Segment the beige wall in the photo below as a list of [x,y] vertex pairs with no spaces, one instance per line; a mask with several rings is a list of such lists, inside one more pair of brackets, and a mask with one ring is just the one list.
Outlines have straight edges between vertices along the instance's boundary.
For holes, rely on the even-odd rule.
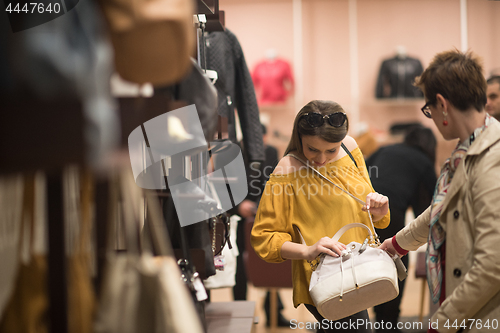
[[[456,47],[461,50],[460,17],[460,0],[356,0],[358,62],[359,74],[359,120],[368,124],[380,140],[384,140],[384,134],[392,123],[398,121],[420,121],[435,130],[433,123],[421,114],[420,108],[424,103],[422,99],[415,101],[381,101],[374,98],[375,86],[381,60],[393,56],[397,45],[405,45],[409,55],[420,59],[425,68],[437,52]],[[349,16],[349,0],[302,0],[303,76],[303,100],[297,102],[302,105],[313,99],[327,99],[337,101],[350,113],[357,105],[351,94],[351,66]],[[256,63],[264,58],[266,50],[273,48],[277,50],[279,56],[288,60],[296,67],[300,64],[294,63],[293,12],[293,0],[220,0],[220,9],[226,12],[226,27],[236,34],[243,48],[248,66],[252,70]],[[483,58],[486,74],[500,66],[500,1],[468,0],[468,47]],[[286,136],[290,133],[296,111],[292,98],[285,106],[261,107],[261,113],[270,118],[270,131],[277,130]],[[436,130],[439,142],[437,162],[440,166],[453,148],[456,142],[444,142]],[[286,141],[272,138],[272,142],[283,150],[286,145]],[[353,124],[351,135],[355,135],[357,124]]]

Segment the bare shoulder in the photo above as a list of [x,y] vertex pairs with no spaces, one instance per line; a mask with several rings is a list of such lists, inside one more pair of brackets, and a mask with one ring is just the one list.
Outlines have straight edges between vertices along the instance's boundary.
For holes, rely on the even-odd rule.
[[343,142],[346,147],[347,147],[349,151],[352,151],[358,147],[358,145],[355,139],[352,137],[348,135],[347,135],[342,142]]
[[273,174],[278,175],[283,175],[287,174],[292,173],[298,170],[302,167],[304,167],[304,165],[299,161],[293,157],[289,156],[284,156],[279,162],[273,172]]

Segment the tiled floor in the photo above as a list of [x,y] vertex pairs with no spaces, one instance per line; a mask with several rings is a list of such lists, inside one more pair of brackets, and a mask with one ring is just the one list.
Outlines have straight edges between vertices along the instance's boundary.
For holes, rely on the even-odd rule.
[[[255,333],[271,333],[297,332],[312,333],[305,328],[299,329],[299,323],[315,322],[314,318],[303,305],[296,309],[292,306],[292,289],[281,289],[279,292],[285,307],[283,314],[287,319],[294,320],[297,322],[296,329],[280,328],[273,331],[266,327],[265,318],[265,314],[262,307],[264,300],[266,290],[261,288],[255,288],[249,284],[248,293],[248,299],[256,302],[255,314],[259,322],[255,327]],[[420,312],[420,308],[422,284],[421,279],[414,278],[414,267],[410,264],[408,280],[404,292],[401,309],[401,317],[414,317],[418,318]],[[211,298],[212,302],[223,302],[232,301],[232,293],[230,288],[225,288],[211,291]],[[426,285],[425,287],[424,318],[428,312],[428,293]],[[405,332],[416,332],[418,331],[409,329]],[[369,309],[370,316],[372,317],[373,312]]]

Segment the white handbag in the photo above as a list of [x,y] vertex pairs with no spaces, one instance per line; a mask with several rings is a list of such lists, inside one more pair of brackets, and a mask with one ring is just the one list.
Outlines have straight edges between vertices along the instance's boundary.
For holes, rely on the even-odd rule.
[[[368,244],[368,237],[363,244],[351,241],[340,257],[334,257],[327,255],[323,255],[316,269],[312,274],[309,287],[309,292],[319,313],[328,320],[336,320],[344,318],[373,306],[392,300],[399,294],[397,269],[393,260],[385,251],[375,248]],[[352,223],[341,228],[332,239],[337,242],[345,232],[351,228],[360,227],[368,230],[370,239],[374,239],[371,230],[362,223]]]

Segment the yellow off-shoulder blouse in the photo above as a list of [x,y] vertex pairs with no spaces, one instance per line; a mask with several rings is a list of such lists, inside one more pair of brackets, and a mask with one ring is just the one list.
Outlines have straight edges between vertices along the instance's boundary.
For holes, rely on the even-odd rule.
[[[352,223],[363,223],[371,228],[368,213],[361,210],[362,205],[330,183],[325,181],[312,171],[304,167],[289,174],[271,174],[260,201],[251,235],[251,243],[257,254],[267,262],[278,263],[286,260],[281,257],[281,247],[286,241],[301,242],[297,229],[299,229],[307,245],[313,245],[322,237],[332,237],[342,226]],[[351,151],[359,169],[354,164],[348,155],[327,164],[323,167],[317,168],[321,173],[329,178],[336,184],[361,200],[366,201],[366,196],[374,191],[370,181],[365,162],[359,147]],[[312,271],[309,264],[306,260],[292,260],[293,298],[293,303],[296,308],[302,303],[314,305],[308,291]],[[359,228],[349,229],[341,238],[340,242],[347,244],[352,241],[363,242],[366,237],[366,230]],[[386,228],[391,220],[389,211],[382,219],[374,223],[377,228]]]

